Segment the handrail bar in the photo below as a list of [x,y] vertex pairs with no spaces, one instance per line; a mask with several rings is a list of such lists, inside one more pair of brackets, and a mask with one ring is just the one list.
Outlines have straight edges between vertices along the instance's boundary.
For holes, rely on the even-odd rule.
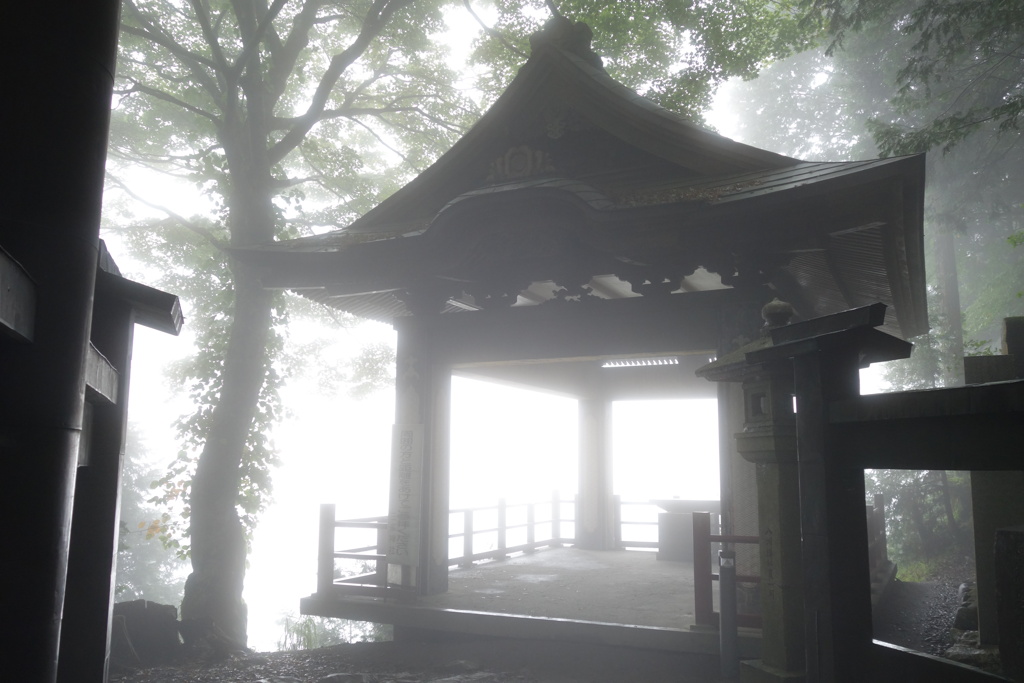
[[[576,524],[575,509],[572,499],[562,499],[556,490],[550,499],[511,503],[501,499],[494,505],[449,509],[449,515],[462,515],[464,519],[460,529],[447,535],[449,540],[464,538],[461,555],[449,558],[450,566],[459,565],[468,566],[479,560],[504,557],[511,553],[530,552],[543,547],[553,547],[574,542],[575,538],[562,536],[562,523]],[[318,589],[329,589],[341,583],[357,586],[366,577],[377,582],[364,584],[382,591],[386,588],[387,556],[385,552],[389,517],[384,515],[343,520],[334,519],[334,505],[323,505],[321,511],[320,552],[318,563]],[[659,548],[658,541],[623,541],[621,528],[626,526],[643,527],[658,526],[656,521],[622,520],[621,510],[623,506],[644,507],[656,507],[649,501],[623,501],[616,495],[617,513],[617,544],[624,548]],[[378,539],[376,544],[338,549],[334,548],[334,533],[337,529],[376,530]],[[376,571],[356,578],[335,579],[333,563],[336,559],[360,561],[377,564]],[[473,538],[497,533],[496,546],[481,552],[473,552]],[[497,513],[497,525],[474,529],[473,518],[480,513]],[[509,531],[521,532],[525,529],[527,542],[508,547],[506,541]],[[526,522],[513,524],[507,523],[509,509],[525,509]],[[537,539],[537,529],[549,525],[548,538]],[[538,506],[550,514],[540,519],[536,513]],[[736,537],[734,542],[754,542],[745,537]]]
[[335,551],[332,556],[337,559],[378,560],[387,560],[387,555],[376,553],[372,554],[366,553],[356,553],[340,551]]
[[356,528],[379,529],[387,527],[387,522],[369,522],[346,520],[340,520],[335,522],[335,528]]
[[710,542],[731,543],[735,543],[760,544],[760,537],[756,536],[730,535],[718,535],[710,534],[706,537]]

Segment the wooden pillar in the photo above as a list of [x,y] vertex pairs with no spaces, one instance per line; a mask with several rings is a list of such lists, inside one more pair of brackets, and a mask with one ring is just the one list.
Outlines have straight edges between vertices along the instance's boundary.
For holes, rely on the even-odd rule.
[[438,314],[421,314],[398,320],[395,325],[398,336],[396,392],[396,421],[392,454],[391,493],[389,508],[389,582],[411,588],[421,596],[446,592],[448,585],[449,440],[451,367],[440,360],[436,351],[433,331],[442,323]]
[[579,401],[579,485],[576,518],[576,547],[594,550],[610,550],[615,548],[615,537],[613,501],[613,478],[611,441],[612,403],[598,390],[593,390]]
[[869,570],[865,557],[868,541],[864,510],[865,492],[863,471],[828,456],[836,451],[828,425],[828,402],[859,395],[859,373],[857,348],[835,353],[810,353],[794,358],[794,386],[797,405],[797,434],[802,546],[805,642],[807,657],[806,672],[808,682],[829,682],[859,679],[855,673],[866,661],[872,632]]
[[29,682],[55,680],[62,617],[75,473],[84,405],[84,364],[90,327],[98,232],[120,3],[116,0],[57,0],[47,3],[6,3],[3,23],[10,28],[0,48],[3,65],[0,87],[4,100],[2,134],[5,166],[16,171],[6,174],[0,196],[0,244],[24,269],[36,287],[35,328],[32,340],[0,339],[0,458],[5,463],[0,494],[0,515],[3,521],[0,579],[4,587],[0,608],[6,616],[0,634],[6,653],[17,653],[18,679]]
[[132,307],[126,301],[97,301],[93,319],[92,339],[96,347],[118,372],[116,401],[112,402],[97,397],[91,404],[88,438],[88,459],[79,465],[77,472],[58,674],[60,683],[77,683],[81,681],[105,681],[107,676],[111,622],[115,590],[115,572],[120,514],[120,502],[134,318]]
[[864,681],[872,637],[869,566],[867,559],[868,540],[863,469],[855,459],[838,457],[844,447],[831,423],[831,404],[859,397],[859,369],[862,364],[908,357],[911,348],[908,343],[873,329],[884,323],[885,305],[877,304],[771,330],[771,346],[745,355],[750,363],[772,364],[790,361],[793,369],[793,391],[796,401],[797,462],[799,486],[804,633],[807,682]]

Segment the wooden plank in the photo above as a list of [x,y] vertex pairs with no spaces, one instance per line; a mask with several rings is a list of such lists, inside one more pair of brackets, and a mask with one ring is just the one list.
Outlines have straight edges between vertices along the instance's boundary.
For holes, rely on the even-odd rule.
[[90,343],[86,360],[85,371],[86,387],[91,390],[90,396],[98,397],[110,404],[117,405],[119,398],[119,373],[109,361]]
[[36,301],[36,290],[35,285],[20,265],[0,248],[0,329],[25,341],[33,341]]
[[888,643],[874,640],[869,651],[869,666],[868,677],[864,679],[879,683],[931,683],[939,680],[945,683],[981,683],[1011,680],[991,673],[947,659],[922,653]]
[[887,306],[881,303],[877,303],[870,305],[852,309],[839,313],[787,325],[771,330],[772,344],[777,345],[861,327],[879,327],[884,324]]
[[122,277],[116,274],[101,270],[97,273],[96,286],[96,298],[107,298],[123,300],[131,306],[135,314],[135,322],[167,334],[178,335],[184,320],[179,300],[177,296]]
[[933,469],[989,471],[1020,470],[1022,466],[1019,453],[1007,446],[1007,435],[1018,433],[1024,417],[1024,379],[1009,382],[916,392],[870,395],[832,402],[830,406],[830,421],[837,435],[835,455],[860,468]]

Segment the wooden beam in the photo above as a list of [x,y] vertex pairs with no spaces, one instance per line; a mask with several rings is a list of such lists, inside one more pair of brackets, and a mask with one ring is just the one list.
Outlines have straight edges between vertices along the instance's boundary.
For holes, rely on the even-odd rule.
[[[600,300],[445,315],[441,316],[434,332],[437,351],[446,363],[465,366],[516,361],[575,360],[656,354],[668,355],[715,352],[718,346],[718,330],[743,301],[756,298],[763,304],[772,298],[768,289],[747,291],[729,290],[613,300]],[[395,320],[395,327],[400,331],[414,321],[414,317]]]
[[117,405],[119,398],[119,386],[120,376],[117,370],[97,349],[94,345],[90,342],[86,360],[85,375],[87,389],[91,390],[88,396],[97,396],[110,404]]
[[97,274],[96,289],[96,298],[102,300],[123,300],[132,307],[134,314],[134,322],[168,334],[178,335],[184,320],[179,300],[177,296],[122,277],[118,275],[100,270]]
[[0,247],[0,329],[25,341],[33,341],[36,301],[35,285],[21,266]]

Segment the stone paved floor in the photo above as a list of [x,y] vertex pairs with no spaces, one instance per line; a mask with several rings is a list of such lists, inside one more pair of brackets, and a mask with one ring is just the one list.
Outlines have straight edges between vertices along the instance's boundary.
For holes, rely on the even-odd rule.
[[626,551],[590,551],[567,547],[545,550],[466,568],[452,569],[449,575],[449,590],[446,594],[422,598],[417,604],[426,607],[469,610],[681,629],[689,628],[694,622],[693,568],[691,563],[657,561],[654,552]]

